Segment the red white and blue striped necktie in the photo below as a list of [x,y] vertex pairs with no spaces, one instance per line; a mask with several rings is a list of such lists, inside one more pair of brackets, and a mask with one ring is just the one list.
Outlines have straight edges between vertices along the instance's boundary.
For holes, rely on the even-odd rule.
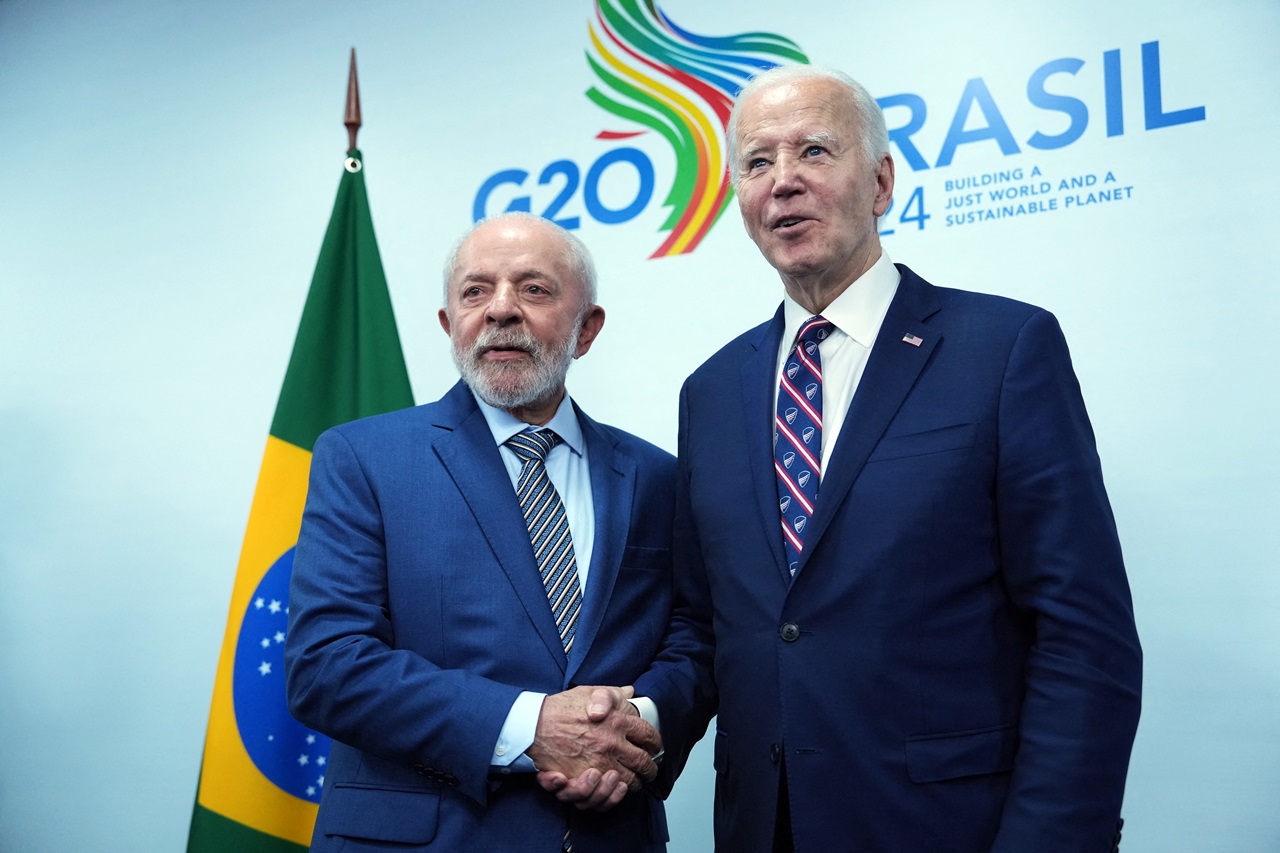
[[785,360],[780,382],[774,428],[774,451],[780,515],[785,551],[791,575],[795,575],[804,546],[804,533],[811,520],[820,482],[822,437],[822,375],[819,343],[829,336],[833,323],[816,314],[801,326],[795,344]]

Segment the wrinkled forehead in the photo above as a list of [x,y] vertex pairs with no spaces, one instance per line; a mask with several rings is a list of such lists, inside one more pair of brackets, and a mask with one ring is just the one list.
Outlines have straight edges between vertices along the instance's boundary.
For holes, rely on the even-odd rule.
[[566,252],[562,242],[554,232],[539,226],[536,222],[511,220],[484,223],[465,239],[458,251],[454,277],[459,278],[470,276],[482,270],[492,274],[510,274],[517,271],[528,273],[539,272],[542,276],[559,278],[567,275]]
[[739,152],[744,154],[763,137],[783,136],[789,141],[827,141],[857,136],[856,111],[849,93],[834,81],[817,78],[803,78],[783,81],[752,93],[739,108],[735,140]]
[[584,291],[584,284],[576,270],[570,248],[558,233],[534,220],[521,218],[484,223],[477,227],[459,246],[447,288],[456,293],[458,286],[470,281],[496,282],[501,281],[515,282],[540,280],[576,295]]

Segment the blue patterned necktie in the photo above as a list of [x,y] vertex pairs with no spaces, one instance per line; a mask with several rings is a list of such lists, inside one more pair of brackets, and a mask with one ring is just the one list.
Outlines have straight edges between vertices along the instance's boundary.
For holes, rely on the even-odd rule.
[[566,655],[571,651],[582,600],[570,530],[562,500],[546,473],[545,456],[562,440],[554,431],[544,429],[519,433],[505,442],[522,461],[516,491],[524,516],[541,576]]
[[777,400],[774,433],[774,451],[781,522],[786,556],[791,575],[795,575],[804,546],[804,533],[811,519],[820,481],[822,437],[822,377],[819,345],[830,333],[834,324],[817,314],[805,322],[799,331],[796,342],[784,363]]

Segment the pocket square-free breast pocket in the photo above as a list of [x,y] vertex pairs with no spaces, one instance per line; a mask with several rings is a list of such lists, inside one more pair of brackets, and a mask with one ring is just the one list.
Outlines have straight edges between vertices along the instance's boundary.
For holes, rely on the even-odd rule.
[[868,459],[868,463],[900,458],[946,452],[973,447],[976,441],[979,423],[973,422],[947,426],[904,434],[884,436]]
[[628,545],[624,549],[621,564],[624,568],[633,568],[657,571],[670,570],[672,557],[670,548],[637,546]]

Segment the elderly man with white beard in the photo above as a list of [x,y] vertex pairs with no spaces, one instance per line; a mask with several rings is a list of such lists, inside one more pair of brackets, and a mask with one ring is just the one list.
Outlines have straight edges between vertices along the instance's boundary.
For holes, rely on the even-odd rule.
[[[629,700],[630,685],[656,653],[670,613],[674,462],[669,453],[584,415],[564,389],[569,365],[589,351],[604,323],[590,257],[580,241],[557,226],[528,214],[508,214],[478,224],[461,240],[445,266],[445,305],[438,314],[462,379],[437,402],[340,426],[323,434],[315,446],[309,491],[292,577],[286,657],[289,706],[299,720],[334,739],[312,846],[317,851],[396,849],[574,851],[661,851],[668,839],[660,795],[674,771],[669,767],[655,784],[660,737]],[[557,793],[537,785],[537,770],[576,781]]]

